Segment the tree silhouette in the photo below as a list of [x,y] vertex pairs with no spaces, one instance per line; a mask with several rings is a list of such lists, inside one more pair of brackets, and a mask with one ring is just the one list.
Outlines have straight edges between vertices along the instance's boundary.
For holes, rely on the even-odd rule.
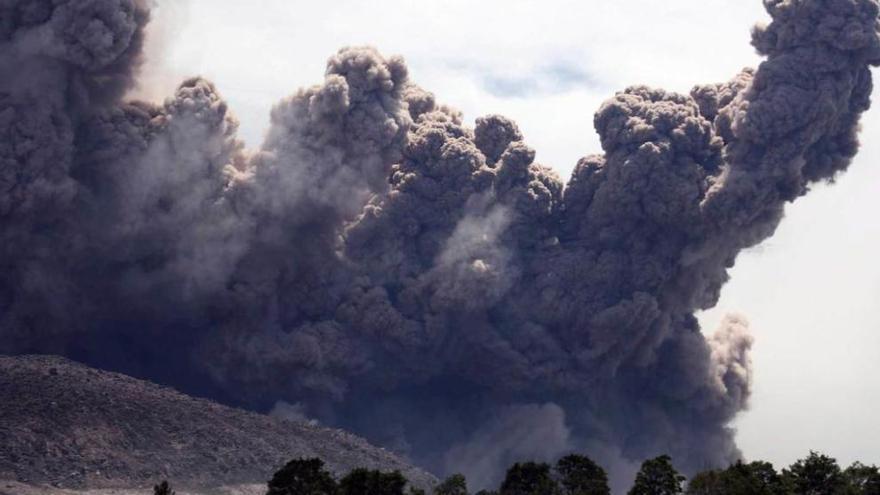
[[335,495],[337,486],[335,481],[329,472],[324,469],[324,462],[316,458],[309,459],[298,459],[290,461],[276,473],[268,483],[269,489],[266,495]]
[[359,468],[353,470],[339,482],[339,491],[340,495],[404,495],[404,489],[407,483],[406,478],[398,471],[388,473],[384,473],[377,470],[370,470]]
[[572,454],[559,459],[556,465],[556,471],[560,478],[563,491],[566,495],[610,495],[607,474],[599,465],[586,456]]
[[685,493],[688,495],[724,495],[728,493],[724,484],[721,470],[711,470],[698,473],[689,482]]
[[739,461],[726,469],[708,471],[697,474],[689,483],[686,493],[690,495],[783,495],[787,493],[782,479],[770,463],[762,462],[754,462],[747,464]]
[[686,479],[676,471],[671,462],[671,458],[667,455],[663,455],[656,458],[645,461],[642,465],[640,470],[637,474],[634,485],[628,493],[630,495],[674,495],[682,493],[681,483]]
[[843,474],[847,484],[846,495],[880,495],[880,470],[875,466],[867,466],[858,462],[856,462],[846,469]]
[[437,486],[434,491],[434,495],[468,495],[466,479],[464,475],[460,474],[453,474]]
[[499,491],[499,495],[558,495],[560,490],[558,485],[551,475],[550,465],[545,463],[526,462],[524,463],[516,463],[508,470]]
[[830,457],[811,451],[807,458],[799,460],[783,472],[783,479],[789,489],[798,495],[838,495],[845,494],[846,480],[836,460]]
[[159,485],[154,485],[154,495],[175,495],[175,492],[171,488],[170,484],[166,481],[162,481]]

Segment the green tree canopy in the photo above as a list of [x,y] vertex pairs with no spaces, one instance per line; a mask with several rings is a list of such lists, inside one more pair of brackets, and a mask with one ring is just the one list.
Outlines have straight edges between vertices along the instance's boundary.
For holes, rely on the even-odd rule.
[[846,480],[836,460],[830,457],[811,451],[807,458],[799,460],[783,471],[783,479],[789,489],[798,495],[839,495],[845,493],[846,485]]
[[468,495],[467,485],[465,476],[461,474],[453,474],[437,486],[434,491],[434,495]]
[[652,459],[648,460],[643,463],[640,470],[637,474],[634,485],[628,493],[630,495],[676,495],[682,493],[682,483],[686,478],[679,474],[672,465],[671,458],[667,455],[663,455]]
[[601,467],[588,457],[582,455],[572,454],[559,459],[556,465],[556,471],[559,476],[563,491],[567,495],[610,495],[607,474]]
[[298,459],[290,461],[276,473],[268,483],[269,489],[266,495],[335,495],[337,486],[335,481],[329,472],[324,469],[324,461],[315,458],[309,459]]
[[856,462],[845,470],[843,474],[847,484],[846,495],[880,495],[880,469],[875,466],[869,466]]
[[526,462],[524,463],[517,463],[508,469],[504,480],[499,491],[499,495],[556,495],[560,493],[559,487],[557,483],[551,475],[551,470],[550,465],[545,463]]
[[764,462],[753,462],[747,464],[739,461],[726,469],[707,471],[697,475],[689,482],[686,494],[691,495],[784,495],[786,491],[782,479],[770,463]]
[[369,470],[361,468],[353,470],[339,481],[339,491],[340,495],[403,495],[407,482],[406,478],[398,471],[387,473],[376,470]]
[[711,470],[698,473],[689,481],[686,492],[687,495],[721,495],[726,493],[722,478],[722,470]]

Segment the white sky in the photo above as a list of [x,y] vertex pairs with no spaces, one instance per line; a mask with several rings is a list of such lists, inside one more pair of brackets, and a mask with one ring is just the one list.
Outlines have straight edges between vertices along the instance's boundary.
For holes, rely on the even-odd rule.
[[[200,74],[214,81],[242,122],[241,133],[251,147],[259,145],[272,104],[299,87],[321,82],[326,58],[344,45],[373,44],[386,54],[401,54],[407,59],[412,79],[437,95],[440,101],[463,110],[469,123],[482,114],[501,113],[515,119],[541,160],[567,177],[579,157],[601,150],[591,120],[602,101],[628,85],[645,84],[685,92],[697,83],[724,81],[758,60],[749,44],[750,27],[766,17],[759,0],[544,0],[398,0],[305,2],[298,0],[160,0],[155,29],[164,33],[153,37],[142,96],[152,98],[168,96],[184,77]],[[747,458],[768,460],[782,468],[813,449],[823,451],[847,464],[856,459],[880,465],[880,264],[876,261],[880,248],[880,167],[874,166],[880,155],[880,112],[867,113],[863,134],[864,148],[851,169],[834,187],[821,187],[788,209],[788,216],[775,237],[740,257],[718,307],[700,316],[704,327],[711,332],[726,312],[740,312],[750,319],[754,336],[755,391],[751,409],[737,420],[739,442]]]

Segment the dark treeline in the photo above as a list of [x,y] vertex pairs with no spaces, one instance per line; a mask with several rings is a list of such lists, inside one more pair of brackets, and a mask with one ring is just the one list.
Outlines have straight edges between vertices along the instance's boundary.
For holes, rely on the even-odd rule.
[[[670,457],[665,455],[644,461],[627,495],[880,495],[880,469],[857,462],[843,470],[834,458],[811,451],[807,457],[778,472],[771,463],[760,461],[745,463],[740,461],[724,469],[703,471],[688,480],[676,470]],[[274,474],[268,485],[267,495],[428,495],[424,490],[411,486],[401,472],[383,472],[358,467],[337,481],[319,458],[292,460]],[[480,490],[473,495],[611,495],[606,471],[587,456],[572,454],[558,460],[555,465],[536,462],[520,462],[510,467],[497,490]],[[466,477],[456,473],[433,488],[432,495],[469,495]],[[167,483],[155,486],[155,495],[170,495],[174,493]]]

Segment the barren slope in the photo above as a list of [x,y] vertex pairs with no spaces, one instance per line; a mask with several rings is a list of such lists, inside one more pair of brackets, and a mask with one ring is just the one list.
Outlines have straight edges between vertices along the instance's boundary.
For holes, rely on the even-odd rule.
[[119,374],[96,370],[62,358],[42,356],[0,357],[0,480],[11,480],[8,484],[0,483],[0,493],[14,482],[80,489],[146,487],[160,479],[169,479],[177,487],[200,490],[226,485],[263,484],[278,467],[291,458],[316,456],[325,460],[331,470],[338,474],[360,466],[385,470],[401,470],[416,486],[427,486],[435,481],[431,475],[408,464],[400,458],[346,432],[271,417],[222,406],[210,401],[192,398],[167,388]]

